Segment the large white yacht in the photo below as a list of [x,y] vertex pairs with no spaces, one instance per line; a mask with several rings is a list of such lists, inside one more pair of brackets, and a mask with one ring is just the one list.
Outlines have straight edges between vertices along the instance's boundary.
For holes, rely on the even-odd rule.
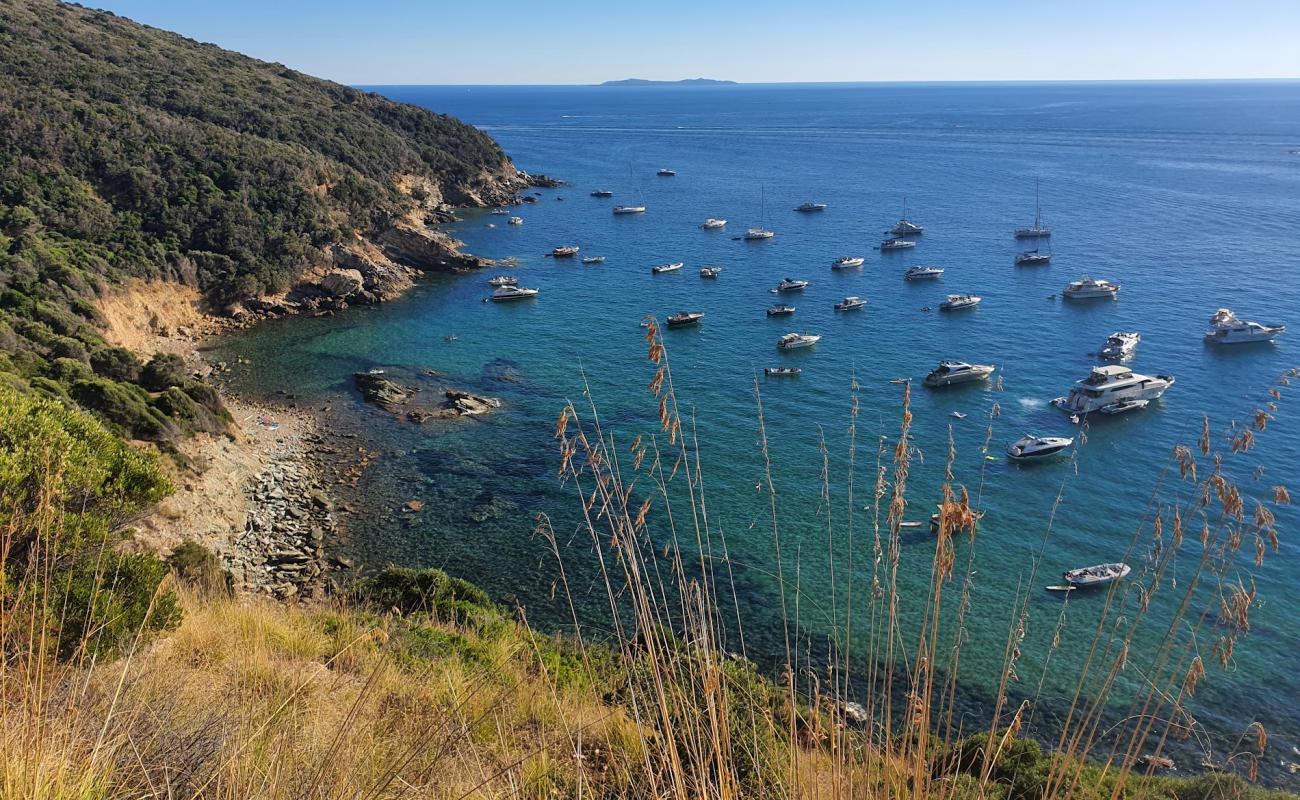
[[903,217],[888,231],[894,236],[910,236],[922,234],[924,229],[921,225],[911,222],[908,218],[906,197],[903,197]]
[[809,347],[815,345],[822,337],[819,335],[804,333],[788,333],[779,338],[777,344],[778,348],[784,350],[796,349]]
[[832,269],[846,269],[857,268],[863,266],[865,260],[863,257],[849,256],[844,256],[835,260],[832,265]]
[[1119,360],[1131,357],[1135,352],[1141,337],[1140,332],[1112,332],[1099,352],[1099,356],[1106,359]]
[[488,282],[490,286],[495,287],[508,286],[517,285],[517,277],[506,275],[499,275],[490,278]]
[[950,294],[944,301],[940,303],[940,309],[944,311],[950,311],[967,309],[972,308],[982,302],[982,297],[970,294]]
[[539,293],[539,289],[522,287],[511,285],[497,287],[488,299],[494,302],[498,302],[530,298],[534,297]]
[[773,238],[775,233],[768,229],[760,227],[748,228],[743,237],[746,240],[764,240]]
[[834,305],[835,310],[840,311],[846,311],[859,309],[865,307],[867,301],[861,297],[855,296],[848,296]]
[[889,251],[906,249],[910,249],[916,246],[915,242],[899,238],[891,238],[883,241],[877,248],[882,251]]
[[955,361],[941,361],[939,365],[924,378],[923,385],[933,388],[984,380],[995,371],[995,367],[991,365],[970,364],[965,362]]
[[1211,328],[1205,334],[1205,342],[1215,344],[1234,344],[1269,341],[1285,331],[1285,325],[1266,325],[1256,322],[1239,320],[1231,310],[1221,307],[1210,319]]
[[1080,279],[1072,282],[1063,289],[1063,297],[1070,299],[1080,299],[1113,298],[1117,296],[1120,290],[1120,285],[1105,280],[1095,279],[1085,275]]
[[771,291],[774,293],[780,293],[798,291],[805,289],[808,285],[808,281],[786,277]]
[[929,266],[915,266],[908,269],[904,274],[905,279],[909,281],[915,280],[930,279],[941,277],[944,273],[944,268]]
[[1008,447],[1007,454],[1013,460],[1021,461],[1045,459],[1060,453],[1073,444],[1074,439],[1070,437],[1047,437],[1027,434]]
[[1068,413],[1081,415],[1097,411],[1105,412],[1108,407],[1116,406],[1127,401],[1149,401],[1159,398],[1176,380],[1170,375],[1147,375],[1136,373],[1122,365],[1094,366],[1088,377],[1077,382],[1075,387],[1068,396],[1055,398],[1052,402],[1057,408]]

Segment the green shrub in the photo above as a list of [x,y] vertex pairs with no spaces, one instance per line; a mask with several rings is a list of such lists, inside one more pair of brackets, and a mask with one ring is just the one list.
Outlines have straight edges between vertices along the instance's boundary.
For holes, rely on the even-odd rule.
[[402,614],[433,613],[442,617],[467,619],[478,612],[493,609],[487,593],[465,580],[450,577],[440,569],[418,569],[390,566],[369,577],[357,581],[353,590],[354,598],[380,611],[395,609]]
[[141,370],[139,381],[146,388],[152,391],[161,391],[185,383],[188,377],[184,361],[178,354],[158,353]]
[[166,562],[176,576],[186,583],[205,589],[218,589],[228,592],[233,588],[233,577],[224,569],[218,557],[210,550],[191,539],[186,539],[176,546],[168,556]]

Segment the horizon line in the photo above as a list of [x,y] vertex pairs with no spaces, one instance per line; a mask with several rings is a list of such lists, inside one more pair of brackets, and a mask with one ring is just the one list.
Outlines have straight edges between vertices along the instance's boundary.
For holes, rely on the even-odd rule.
[[616,85],[608,85],[610,81],[562,83],[456,83],[347,81],[345,85],[356,87],[440,86],[444,87],[585,88],[635,89],[676,88],[704,90],[745,86],[825,86],[870,85],[880,86],[991,85],[1131,84],[1176,83],[1300,83],[1300,76],[1290,77],[1207,78],[1095,78],[1031,79],[993,79],[879,80],[771,81],[738,81],[727,79],[711,79],[719,82],[700,84],[683,82],[691,79],[643,79],[651,82],[644,84],[617,84],[625,79],[614,79]]

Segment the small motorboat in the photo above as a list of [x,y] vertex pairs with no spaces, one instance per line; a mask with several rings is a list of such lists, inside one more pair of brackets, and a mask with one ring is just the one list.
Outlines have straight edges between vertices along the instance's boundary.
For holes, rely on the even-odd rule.
[[486,299],[492,302],[499,302],[533,298],[539,293],[539,289],[520,287],[512,285],[497,287],[492,294]]
[[523,217],[513,216],[509,218],[508,223],[510,225],[522,225],[524,222]]
[[490,211],[490,215],[499,216],[504,216],[509,214],[508,210],[504,208],[495,208]]
[[561,246],[553,249],[551,255],[555,258],[570,258],[576,256],[580,249],[580,247],[576,245],[569,246]]
[[698,324],[704,315],[704,312],[680,312],[670,315],[666,319],[667,326],[671,328],[681,327]]
[[924,378],[923,385],[932,388],[944,387],[964,383],[986,380],[996,370],[993,365],[970,364],[966,362],[944,360]]
[[605,262],[606,257],[602,255],[591,256],[583,257],[581,260],[583,264],[599,264]]
[[802,371],[800,367],[767,367],[764,371],[765,375],[770,376],[777,376],[781,377],[796,376],[800,375]]
[[1047,586],[1048,591],[1069,591],[1106,585],[1122,579],[1131,573],[1131,566],[1121,562],[1113,562],[1065,571],[1062,575],[1067,584],[1060,586]]
[[1132,357],[1141,338],[1140,332],[1113,332],[1099,351],[1099,356],[1104,359],[1120,360]]
[[491,277],[488,282],[490,286],[496,287],[517,285],[517,280],[514,276],[502,275]]
[[816,212],[825,210],[827,208],[827,204],[823,203],[809,202],[805,202],[793,209],[798,212]]
[[930,266],[915,266],[908,269],[904,274],[905,279],[909,281],[940,278],[946,271],[942,268]]
[[722,267],[718,266],[705,266],[700,269],[699,273],[701,278],[717,278],[722,271]]
[[774,293],[781,293],[799,291],[805,289],[808,285],[808,281],[795,279],[786,277],[771,291]]
[[883,241],[877,248],[882,251],[890,251],[914,248],[916,247],[916,242],[911,241],[899,238],[891,238]]
[[1211,327],[1204,336],[1206,342],[1212,344],[1237,344],[1270,341],[1287,330],[1284,325],[1267,325],[1251,321],[1241,321],[1230,309],[1220,308],[1210,319]]
[[949,416],[959,420],[964,419],[968,416],[966,413],[956,410],[950,412]]
[[766,312],[767,316],[774,316],[791,315],[796,311],[796,307],[794,306],[783,304],[777,304],[767,309]]
[[624,215],[645,213],[646,207],[642,205],[630,206],[632,205],[619,205],[612,208],[612,213],[616,215]]
[[952,311],[973,308],[982,302],[982,297],[969,294],[953,294],[948,296],[939,306],[940,310],[945,311]]
[[1073,444],[1074,439],[1070,437],[1045,437],[1026,434],[1008,447],[1006,452],[1011,459],[1019,461],[1038,460],[1045,459],[1057,455]]
[[671,169],[666,168],[662,168],[657,171],[656,175],[663,177],[669,177],[676,176],[676,171]]
[[755,227],[747,230],[742,238],[748,241],[772,239],[775,235],[773,231],[760,227]]
[[1110,416],[1117,415],[1146,408],[1151,401],[1147,399],[1142,399],[1130,398],[1103,406],[1098,409],[1099,413]]
[[[962,513],[958,504],[954,503],[950,505],[952,517],[950,517],[955,527],[965,527],[978,522],[985,516],[985,512],[981,510],[969,509]],[[941,516],[944,506],[939,504],[940,511],[931,515],[929,522],[931,530],[937,532],[940,527]]]
[[832,268],[837,270],[844,269],[858,268],[863,266],[865,259],[861,257],[844,256],[837,259],[832,263]]
[[1063,289],[1062,294],[1065,299],[1084,299],[1113,298],[1117,296],[1120,291],[1120,285],[1105,280],[1095,279],[1085,276],[1080,279],[1072,282]]
[[1039,266],[1049,264],[1052,258],[1051,253],[1046,253],[1036,249],[1017,253],[1015,260],[1015,266]]
[[849,296],[834,305],[835,311],[846,311],[859,309],[865,307],[867,301],[857,296]]
[[726,219],[707,218],[700,226],[702,229],[709,230],[722,229],[727,223]]
[[676,271],[682,269],[684,265],[684,262],[674,262],[651,267],[652,274],[659,274]]
[[599,189],[591,192],[589,196],[599,198],[612,198],[614,194],[611,190]]
[[788,333],[779,338],[777,345],[778,349],[789,350],[811,347],[823,338],[819,335],[804,333]]

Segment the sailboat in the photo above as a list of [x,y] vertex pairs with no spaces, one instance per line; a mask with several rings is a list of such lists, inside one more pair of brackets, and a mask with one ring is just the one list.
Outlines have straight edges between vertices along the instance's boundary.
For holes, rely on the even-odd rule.
[[[1050,238],[1051,234],[1050,230],[1042,225],[1041,216],[1041,210],[1039,200],[1039,183],[1036,178],[1035,187],[1035,219],[1032,227],[1016,229],[1014,236],[1018,239],[1027,239]],[[1050,260],[1050,254],[1047,259]],[[1047,263],[1044,261],[1038,263]]]
[[896,237],[919,235],[923,233],[924,228],[920,225],[912,222],[908,219],[907,206],[907,199],[904,195],[903,202],[903,214],[901,219],[890,229],[889,233]]
[[[764,240],[773,238],[775,234],[771,230],[761,226],[749,228],[742,237],[746,240]],[[765,208],[765,189],[761,189],[761,211],[760,220],[764,222],[766,217]]]

